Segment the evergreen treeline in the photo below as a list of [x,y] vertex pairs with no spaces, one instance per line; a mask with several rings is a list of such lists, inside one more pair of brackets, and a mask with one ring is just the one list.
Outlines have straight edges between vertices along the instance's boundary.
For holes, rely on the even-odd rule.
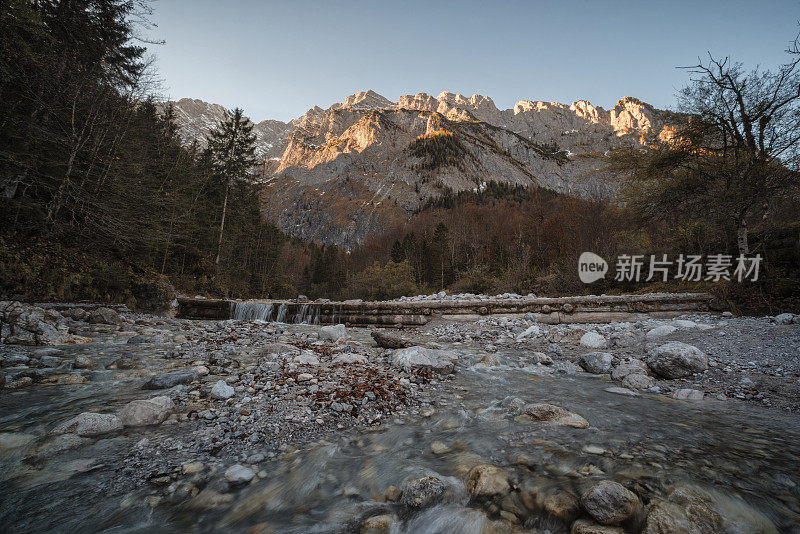
[[150,76],[142,47],[135,44],[133,21],[146,16],[146,6],[127,0],[12,0],[3,3],[0,21],[0,161],[2,234],[0,244],[0,272],[5,293],[23,288],[33,298],[95,298],[119,300],[142,306],[157,299],[168,278],[184,290],[233,295],[249,295],[273,292],[279,281],[275,274],[284,238],[273,226],[260,221],[256,187],[248,178],[248,168],[254,161],[251,138],[238,136],[230,128],[247,129],[238,109],[209,141],[209,150],[188,150],[180,146],[170,110],[159,110],[147,98]]

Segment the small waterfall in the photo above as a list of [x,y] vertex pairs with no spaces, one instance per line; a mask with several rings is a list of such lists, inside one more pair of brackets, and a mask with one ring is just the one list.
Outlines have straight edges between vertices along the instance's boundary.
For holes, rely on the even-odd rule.
[[277,315],[275,319],[275,322],[282,323],[284,323],[286,319],[287,312],[287,308],[286,304],[280,304],[278,308]]
[[318,324],[320,315],[320,306],[312,304],[302,304],[298,309],[292,320],[293,324]]
[[260,320],[270,322],[273,312],[273,304],[260,302],[232,302],[231,318],[235,320],[248,321]]

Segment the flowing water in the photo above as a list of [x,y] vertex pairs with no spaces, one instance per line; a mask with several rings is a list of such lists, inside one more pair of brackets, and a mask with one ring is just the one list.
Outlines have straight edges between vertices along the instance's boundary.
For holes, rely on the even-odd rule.
[[[745,510],[768,517],[782,532],[795,532],[800,519],[800,430],[797,416],[729,401],[694,404],[656,396],[629,397],[607,392],[608,382],[583,376],[543,376],[539,368],[474,365],[481,353],[461,347],[462,363],[452,384],[456,394],[442,398],[431,417],[399,415],[378,432],[332,437],[332,441],[268,462],[267,476],[239,493],[233,501],[218,507],[199,507],[188,498],[165,501],[154,507],[147,503],[148,488],[106,498],[116,473],[108,467],[127,460],[141,438],[166,439],[180,431],[180,425],[163,425],[155,429],[127,432],[113,438],[90,440],[81,447],[23,462],[57,421],[86,410],[103,410],[141,395],[133,380],[114,381],[110,372],[97,371],[87,385],[33,388],[0,394],[0,530],[86,532],[241,532],[263,522],[278,532],[357,532],[354,519],[392,506],[372,499],[408,477],[437,475],[451,486],[445,502],[407,517],[393,532],[449,533],[486,531],[488,520],[483,512],[469,508],[463,484],[464,474],[474,463],[521,464],[522,483],[543,492],[557,489],[579,495],[590,482],[607,478],[636,483],[659,498],[670,484],[689,483],[713,492],[734,515]],[[513,396],[528,402],[550,402],[580,413],[592,424],[587,430],[517,421],[508,405]],[[131,346],[101,343],[66,350],[84,354],[92,347],[110,361]],[[564,532],[563,526],[543,518],[532,518],[525,526],[536,532]],[[452,449],[436,456],[429,446],[439,440]],[[501,363],[514,353],[499,354]]]

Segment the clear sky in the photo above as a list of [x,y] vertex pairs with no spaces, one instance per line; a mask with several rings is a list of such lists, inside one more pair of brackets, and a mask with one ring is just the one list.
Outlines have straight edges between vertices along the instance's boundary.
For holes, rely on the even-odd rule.
[[785,59],[783,51],[799,29],[800,4],[799,0],[721,1],[631,1],[571,0],[553,1],[471,0],[452,1],[222,0],[157,0],[150,37],[167,41],[150,49],[157,57],[166,98],[194,97],[230,107],[241,106],[254,122],[270,118],[287,121],[315,105],[326,107],[357,91],[372,89],[392,100],[403,94],[451,92],[469,95],[476,93],[490,96],[500,109],[512,107],[517,100],[551,100],[569,103],[583,98],[608,109],[622,96],[634,96],[661,108],[675,107],[675,92],[686,82],[687,73],[675,67],[692,64],[708,51],[719,56],[729,55],[748,65],[774,66]]

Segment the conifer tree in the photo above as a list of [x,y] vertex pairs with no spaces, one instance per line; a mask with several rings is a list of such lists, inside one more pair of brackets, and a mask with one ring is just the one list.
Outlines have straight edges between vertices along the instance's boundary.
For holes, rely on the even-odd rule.
[[228,202],[232,187],[238,181],[247,181],[251,175],[251,171],[257,162],[255,155],[255,142],[256,138],[252,131],[254,126],[248,119],[244,117],[240,108],[235,108],[226,120],[221,122],[216,129],[211,132],[208,138],[208,147],[215,176],[223,183],[225,188],[215,263],[219,265]]

